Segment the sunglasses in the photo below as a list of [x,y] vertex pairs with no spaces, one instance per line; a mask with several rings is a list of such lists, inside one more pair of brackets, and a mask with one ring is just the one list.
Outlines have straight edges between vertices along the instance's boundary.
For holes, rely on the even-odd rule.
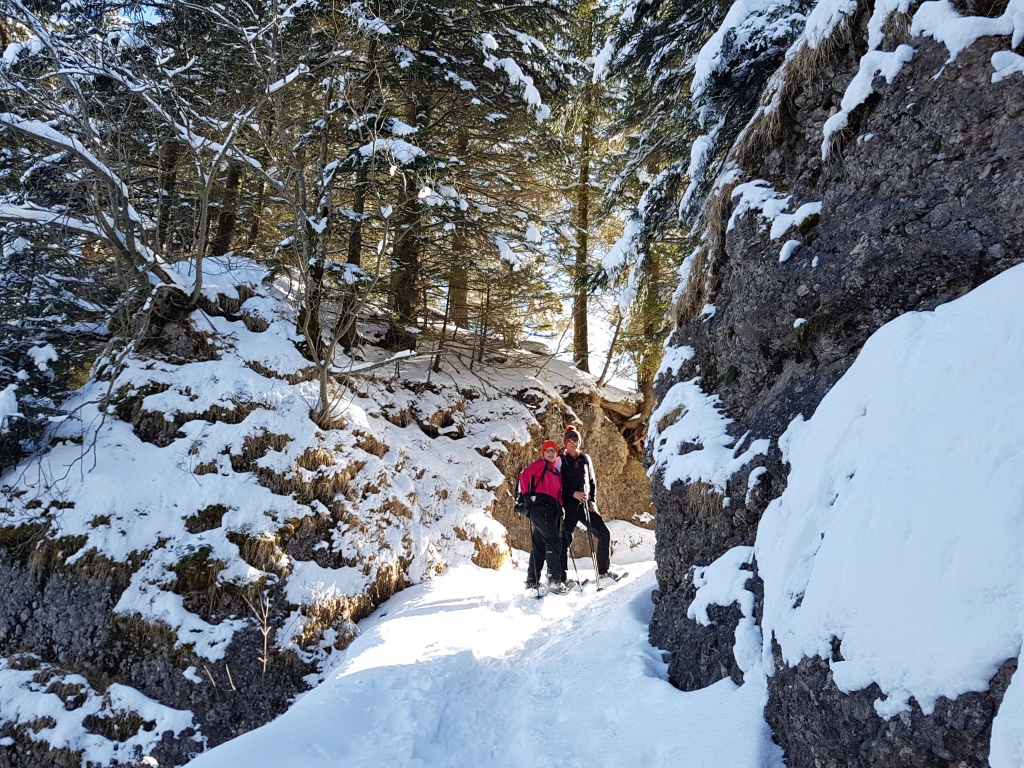
[[581,441],[578,439],[573,439],[571,438],[566,441],[566,442],[573,443],[578,443]]

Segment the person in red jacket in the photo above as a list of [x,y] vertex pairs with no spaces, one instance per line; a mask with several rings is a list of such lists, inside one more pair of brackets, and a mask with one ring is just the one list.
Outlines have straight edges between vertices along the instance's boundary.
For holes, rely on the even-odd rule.
[[548,440],[542,444],[541,451],[542,457],[525,468],[519,478],[519,490],[527,500],[529,516],[533,526],[531,541],[532,549],[530,557],[526,584],[528,589],[538,588],[543,564],[547,563],[549,591],[563,593],[567,591],[565,570],[562,560],[562,480],[555,464],[558,448],[554,441]]

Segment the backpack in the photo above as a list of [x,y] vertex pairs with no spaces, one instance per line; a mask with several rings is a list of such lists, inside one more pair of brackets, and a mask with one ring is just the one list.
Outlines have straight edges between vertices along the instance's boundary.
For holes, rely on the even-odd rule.
[[[535,491],[537,478],[531,478],[529,493],[525,494],[520,490],[517,494],[514,505],[514,509],[518,514],[529,517],[533,501],[535,501]],[[549,469],[546,461],[539,478],[543,478],[544,475]],[[521,484],[517,482],[517,488],[521,488]]]

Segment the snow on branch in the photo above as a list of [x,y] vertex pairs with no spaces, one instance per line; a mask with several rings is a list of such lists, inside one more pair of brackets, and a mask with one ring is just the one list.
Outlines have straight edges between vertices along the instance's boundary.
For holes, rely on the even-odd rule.
[[[14,222],[56,227],[77,234],[96,238],[115,245],[120,249],[129,251],[122,235],[113,228],[105,228],[96,222],[79,219],[61,211],[44,208],[28,203],[23,205],[0,204],[0,221]],[[140,256],[144,267],[163,284],[174,286],[186,292],[191,288],[189,279],[167,269],[166,263],[154,252],[143,244],[136,241],[134,252]]]
[[[126,200],[130,197],[127,185],[104,163],[98,158],[78,139],[60,132],[43,122],[22,117],[13,113],[5,112],[0,114],[0,126],[37,139],[53,146],[68,150],[84,162],[92,169],[108,180]],[[137,213],[129,205],[129,213],[135,221],[140,221]]]
[[481,35],[480,42],[484,57],[484,66],[491,71],[503,70],[513,86],[521,86],[523,90],[522,97],[527,104],[535,113],[537,122],[542,122],[550,116],[550,108],[543,103],[539,91],[534,84],[533,78],[526,74],[518,63],[510,57],[496,57],[489,52],[499,47],[494,35],[486,33]]
[[415,162],[418,158],[426,156],[426,152],[414,144],[398,139],[378,139],[372,142],[362,146],[358,150],[360,155],[367,158],[379,153],[391,157],[398,165],[409,165]]
[[295,69],[283,78],[269,85],[267,91],[270,95],[285,87],[303,75],[309,72],[308,66],[301,62]]

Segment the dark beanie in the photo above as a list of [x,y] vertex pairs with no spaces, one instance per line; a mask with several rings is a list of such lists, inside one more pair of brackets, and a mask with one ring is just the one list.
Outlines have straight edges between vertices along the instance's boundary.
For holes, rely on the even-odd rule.
[[580,434],[574,425],[567,425],[565,433],[563,439],[563,445],[571,439],[579,441],[581,439]]

